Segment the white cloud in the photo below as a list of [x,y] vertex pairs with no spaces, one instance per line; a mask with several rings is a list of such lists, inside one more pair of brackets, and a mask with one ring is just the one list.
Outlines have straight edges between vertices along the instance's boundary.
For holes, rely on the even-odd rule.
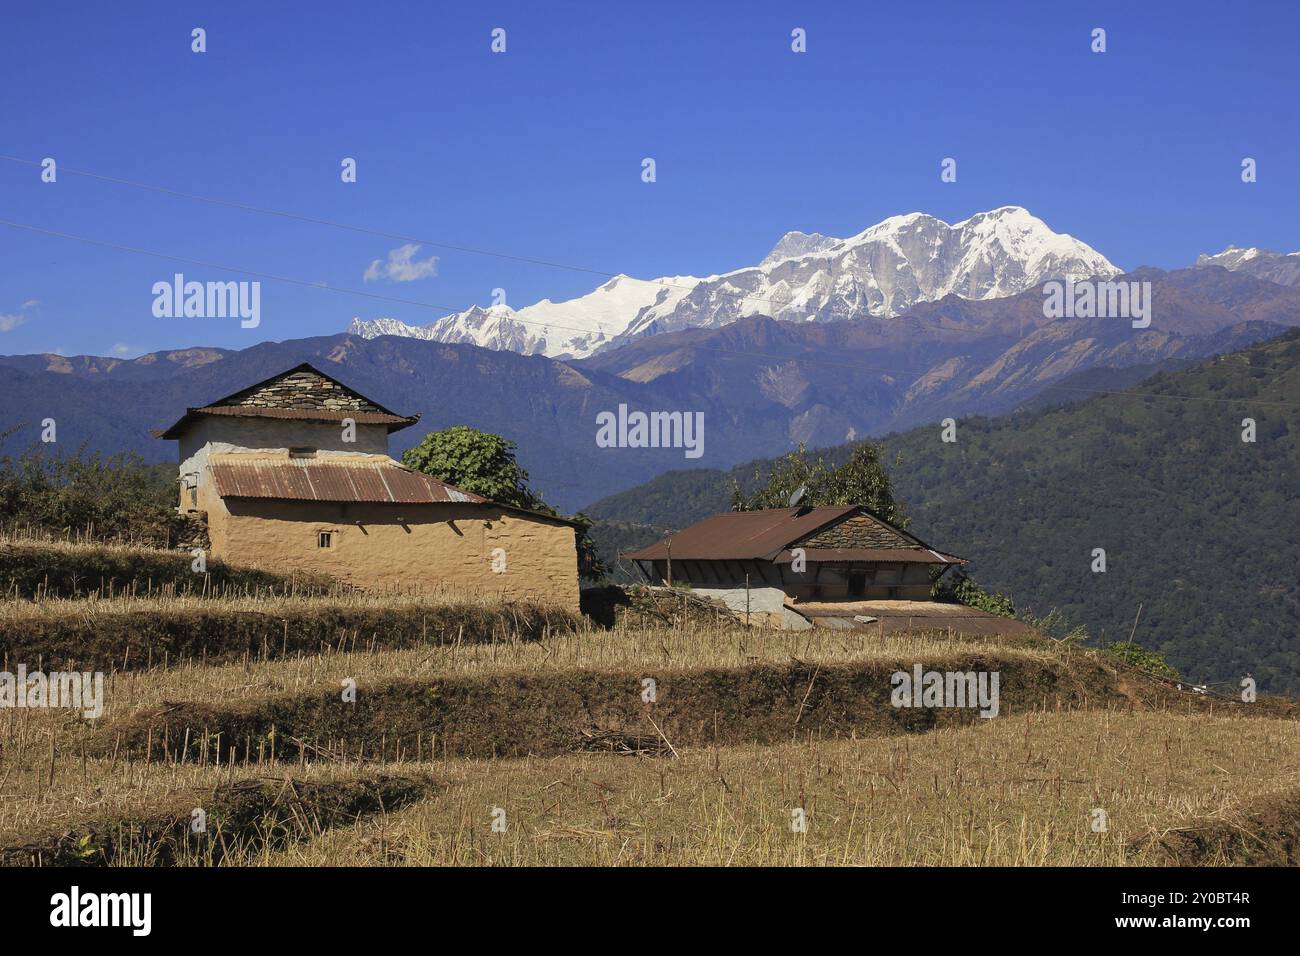
[[110,350],[111,354],[118,356],[124,356],[130,353],[134,349],[125,343],[120,342],[113,345]]
[[412,259],[421,247],[417,244],[406,244],[398,248],[389,251],[387,260],[374,259],[365,272],[364,281],[368,282],[383,279],[400,282],[414,281],[435,275],[438,256],[432,256],[425,260]]
[[25,323],[35,316],[31,314],[39,305],[39,300],[30,299],[22,303],[17,313],[0,314],[0,333],[8,332]]

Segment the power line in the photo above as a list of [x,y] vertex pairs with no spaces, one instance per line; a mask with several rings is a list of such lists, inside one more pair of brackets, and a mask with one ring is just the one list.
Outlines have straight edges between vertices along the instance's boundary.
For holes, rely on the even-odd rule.
[[[696,287],[669,282],[665,279],[643,279],[588,267],[562,263],[551,260],[500,252],[413,236],[265,207],[218,197],[212,197],[83,170],[59,167],[59,172],[204,203],[311,224],[322,225],[391,240],[419,244],[442,249],[593,275],[606,279],[623,277],[633,281],[688,291]],[[742,301],[749,300],[779,305],[788,304],[773,298],[718,289],[714,293]],[[942,320],[935,327],[966,334],[981,335],[985,333],[959,326],[942,324]],[[35,167],[42,165],[36,161],[0,154],[0,160]],[[453,313],[463,310],[439,306]],[[914,317],[908,317],[908,321],[922,322]],[[523,323],[530,320],[514,319]]]
[[[381,294],[237,266],[233,266],[74,234],[0,218],[0,224],[12,228],[115,250],[255,277],[261,279],[423,308],[435,309],[455,313],[455,309],[449,306]],[[876,367],[853,363],[841,363],[824,359],[755,352],[692,343],[686,347],[726,354],[732,354],[781,362],[797,362],[813,365],[890,374],[906,371],[912,374],[923,374],[930,369],[908,369],[900,366]],[[1095,395],[1121,395],[1131,397],[1153,396],[1167,399],[1290,408],[1300,407],[1292,403],[1272,402],[1250,399],[1219,399],[1197,396],[1162,395],[1158,393],[1094,389],[1061,385],[1044,385],[1044,389],[1051,388],[1083,392]],[[513,321],[576,332],[588,332],[592,330],[514,318]],[[902,321],[905,317],[888,320],[871,317],[875,321]]]
[[[452,312],[456,311],[445,305],[385,295],[362,290],[235,266],[83,236],[10,220],[0,219],[0,225],[100,247],[228,272],[315,289],[359,296],[406,305]],[[699,345],[691,345],[697,349],[783,361],[794,361],[889,374],[905,371],[915,374],[924,373],[928,369],[908,369],[896,365],[887,368],[809,358],[802,358]],[[512,320],[546,328],[577,332],[588,332],[592,330],[512,317]]]
[[[498,252],[390,232],[383,230],[254,205],[234,200],[200,195],[166,187],[59,166],[59,173],[68,174],[210,204],[307,223],[327,226],[396,241],[412,242],[449,250],[509,260],[611,278],[618,274],[531,257]],[[1,154],[0,160],[31,166],[40,166],[39,162]]]
[[[63,173],[204,203],[312,224],[323,225],[367,235],[489,257],[610,278],[622,277],[634,281],[689,291],[695,288],[659,279],[646,279],[539,258],[500,252],[413,236],[216,197],[212,197],[89,171],[60,167]],[[229,271],[368,297],[377,300],[445,311],[457,315],[462,309],[292,278],[227,267],[149,251],[117,246],[104,242],[7,222],[17,228],[30,228],[47,234]],[[896,323],[911,323],[920,327],[985,337],[986,332],[942,322],[928,322],[918,317],[905,314],[887,319]],[[881,368],[828,362],[823,360],[785,358],[795,361],[886,373],[905,371],[899,367]],[[509,317],[512,322],[586,334],[592,330],[519,318],[516,312]],[[718,289],[713,292],[718,295],[782,305],[787,303],[767,297]],[[785,357],[695,345],[701,349],[777,359]],[[0,154],[0,160],[33,167],[42,166],[38,161]],[[1129,394],[1121,391],[1091,390],[1067,386],[1044,386],[1103,395]],[[866,318],[881,321],[886,318],[867,313],[863,316],[846,315],[845,319]],[[1187,396],[1188,400],[1213,401],[1232,401]],[[1292,407],[1289,403],[1247,402],[1254,404],[1268,404]],[[913,374],[929,370],[906,369]]]
[[450,307],[332,285],[327,283],[268,273],[237,266],[229,266],[208,261],[82,236],[9,220],[0,219],[0,225],[111,249],[240,274],[248,275],[263,279],[330,291],[339,292],[398,303],[428,308],[453,311]]
[[[441,305],[379,294],[320,282],[239,267],[82,236],[0,218],[0,225],[44,235],[181,263],[200,266],[308,288],[353,295],[425,308],[448,309]],[[689,348],[783,362],[794,362],[846,369],[892,374],[902,371],[917,373],[929,370],[902,369],[898,366],[886,368],[868,366],[855,363],[840,363],[823,359],[764,353],[695,344],[689,344]],[[1250,399],[1218,399],[1196,396],[1162,395],[1158,393],[1092,389],[1060,385],[1047,385],[1042,387],[1086,392],[1096,395],[1119,395],[1138,398],[1150,395],[1166,399],[1291,408],[1300,407],[1292,403],[1263,401]],[[590,331],[570,328],[571,331]]]

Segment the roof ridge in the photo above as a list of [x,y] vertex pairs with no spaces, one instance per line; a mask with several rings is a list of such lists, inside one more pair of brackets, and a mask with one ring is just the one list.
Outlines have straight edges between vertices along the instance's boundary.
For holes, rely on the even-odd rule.
[[[792,548],[813,538],[856,516],[861,516],[894,536],[894,551],[916,552],[925,555],[927,562],[944,556],[917,537],[860,504],[805,506],[721,512],[698,521],[651,545],[624,556],[634,560],[667,557],[670,547],[684,560],[734,560],[740,558],[773,561]],[[741,527],[735,528],[735,520],[742,520]]]

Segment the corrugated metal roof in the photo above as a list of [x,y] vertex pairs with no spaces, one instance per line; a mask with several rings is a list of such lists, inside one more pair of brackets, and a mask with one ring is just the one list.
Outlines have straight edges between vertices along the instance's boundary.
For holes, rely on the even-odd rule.
[[217,461],[209,465],[217,492],[219,496],[331,502],[418,503],[489,503],[488,499],[459,489],[426,475],[392,464],[361,462],[336,463],[306,459],[278,460]]
[[[822,529],[855,514],[866,515],[915,545],[915,549],[810,549],[806,557],[811,560],[911,561],[929,563],[945,563],[950,556],[939,555],[918,539],[887,522],[860,506],[829,506],[810,508],[794,508],[722,513],[700,521],[650,546],[622,556],[630,560],[665,560],[668,556],[668,541],[673,559],[690,560],[789,560],[788,549]],[[813,550],[821,556],[814,559]]]

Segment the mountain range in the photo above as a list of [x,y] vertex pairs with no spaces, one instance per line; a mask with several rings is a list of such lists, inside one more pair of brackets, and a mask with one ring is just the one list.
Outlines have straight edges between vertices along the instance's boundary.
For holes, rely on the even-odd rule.
[[[484,347],[476,342],[442,342],[383,328],[257,345],[240,351],[198,347],[146,354],[134,359],[46,354],[0,357],[0,428],[25,425],[3,449],[34,439],[36,422],[55,417],[61,447],[136,451],[152,461],[173,460],[174,448],[148,435],[184,411],[307,360],[393,409],[423,415],[420,425],[392,436],[396,454],[434,428],[464,423],[514,439],[537,488],[556,506],[570,511],[674,467],[725,467],[806,444],[824,446],[949,418],[996,414],[1131,385],[1139,375],[1183,366],[1269,338],[1300,322],[1300,288],[1257,276],[1252,266],[1275,254],[1205,256],[1197,267],[1167,272],[1146,267],[1119,275],[1110,262],[1070,237],[1056,235],[1019,207],[1005,207],[950,226],[922,215],[896,217],[846,240],[791,232],[753,269],[662,287],[617,276],[573,306],[540,302],[535,308],[603,336],[603,343],[582,345],[586,358],[554,358],[521,340],[513,347]],[[1123,318],[1046,318],[1043,277],[1088,275],[1151,284],[1151,326],[1137,330]],[[704,414],[703,456],[687,460],[680,448],[598,448],[596,416],[620,409]],[[498,322],[498,331],[532,335],[531,326]],[[785,307],[772,307],[782,288],[791,294]]]
[[1241,272],[1286,286],[1300,286],[1300,252],[1287,254],[1254,248],[1241,248],[1229,246],[1223,252],[1213,255],[1201,255],[1195,264],[1199,267],[1217,266],[1233,271]]
[[899,316],[919,304],[954,295],[971,300],[987,300],[1020,293],[1052,278],[1108,277],[1120,271],[1102,255],[1071,236],[1056,233],[1022,207],[1006,206],[951,224],[921,213],[891,217],[847,239],[789,231],[758,265],[707,277],[680,276],[643,280],[619,274],[585,296],[559,303],[546,299],[516,311],[507,306],[474,307],[424,326],[411,326],[392,319],[354,320],[348,331],[361,336],[395,335],[565,358],[582,358],[617,347],[643,336],[690,328],[717,328],[743,318],[761,316],[788,321],[824,322],[853,318]]

